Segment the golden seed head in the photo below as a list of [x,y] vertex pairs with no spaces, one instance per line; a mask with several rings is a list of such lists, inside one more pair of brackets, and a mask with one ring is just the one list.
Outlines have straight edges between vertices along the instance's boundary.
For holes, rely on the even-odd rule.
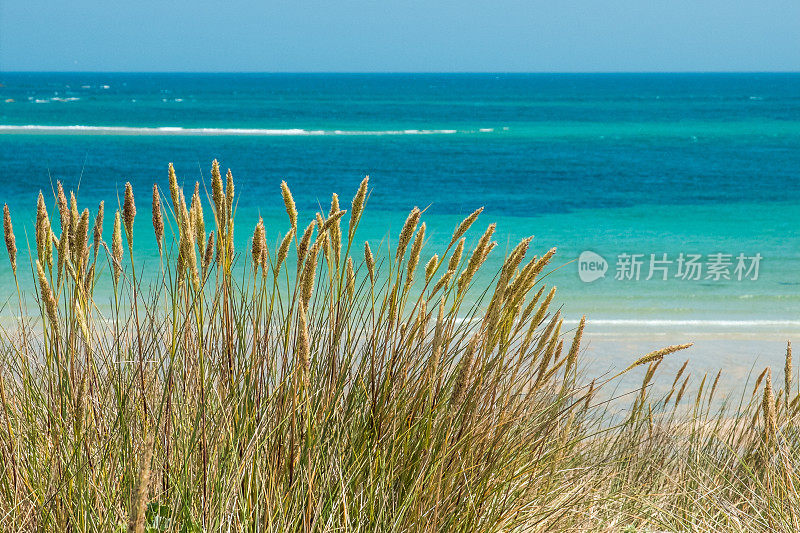
[[426,264],[425,269],[425,280],[426,284],[430,282],[435,272],[438,265],[438,254],[434,254],[429,260]]
[[13,272],[16,276],[17,264],[16,260],[17,252],[16,241],[14,233],[9,209],[7,204],[4,204],[3,224],[5,241],[7,249]]
[[330,215],[327,219],[323,220],[319,213],[317,213],[317,223],[320,227],[319,234],[327,234],[331,232],[333,227],[338,225],[340,220],[346,212],[345,210],[340,210]]
[[176,216],[180,235],[191,235],[192,240],[194,237],[194,233],[192,230],[191,218],[188,211],[183,190],[178,188],[178,202],[176,212]]
[[557,250],[555,247],[553,247],[538,260],[533,269],[533,274],[534,276],[539,274],[549,262]]
[[465,398],[467,390],[469,386],[471,370],[473,365],[474,354],[480,339],[480,334],[475,334],[469,343],[466,352],[462,357],[459,363],[458,373],[456,377],[452,394],[451,404],[451,408],[457,409]]
[[[340,223],[340,216],[335,222],[331,223],[330,230],[329,230],[332,249],[336,266],[338,267],[341,253],[341,235],[342,235]],[[338,195],[333,192],[331,205],[328,217],[329,220],[340,212]]]
[[353,299],[355,288],[355,277],[354,268],[353,264],[352,257],[348,256],[346,264],[346,273],[347,277],[346,286],[346,290],[349,298]]
[[424,241],[426,226],[425,222],[423,222],[413,241],[407,265],[406,286],[410,286],[413,281],[416,268],[419,262],[420,255]]
[[301,296],[301,300],[304,306],[307,308],[313,293],[318,255],[323,242],[322,236],[320,234],[311,249],[305,262],[302,275]]
[[777,430],[777,426],[774,394],[772,386],[771,373],[771,369],[768,369],[766,375],[764,387],[764,393],[762,407],[765,420],[765,440],[770,440]]
[[78,209],[76,196],[72,190],[70,193],[70,228],[73,235],[80,217]]
[[262,245],[264,238],[264,229],[263,220],[260,216],[255,228],[252,240],[252,259],[254,268],[255,270],[256,265],[260,264],[262,255],[264,252]]
[[306,311],[306,306],[301,303],[298,306],[298,321],[297,344],[297,367],[300,374],[301,380],[304,386],[308,386],[309,381],[310,361],[310,344]]
[[153,184],[152,203],[152,220],[154,231],[158,246],[159,252],[161,255],[163,252],[164,225],[163,216],[161,209],[161,205],[160,196],[157,185]]
[[454,275],[456,271],[454,270],[448,270],[439,280],[436,284],[431,291],[430,295],[431,297],[444,287],[448,285]]
[[228,169],[226,175],[226,203],[227,213],[229,217],[233,217],[234,197],[234,182],[231,171],[232,170]]
[[665,356],[691,347],[694,343],[686,343],[688,344],[673,345],[651,352],[639,358],[626,369],[626,371],[638,366],[661,360]]
[[60,219],[62,234],[68,233],[70,224],[71,216],[68,202],[64,192],[62,183],[58,180],[57,185],[58,192],[57,195],[57,203],[60,216]]
[[214,231],[212,230],[209,234],[205,251],[203,258],[202,268],[204,276],[213,259],[214,245]]
[[38,259],[36,262],[38,280],[40,286],[41,298],[45,306],[45,311],[50,322],[51,327],[57,336],[58,332],[58,323],[57,304],[49,283],[41,263]]
[[462,221],[456,228],[450,241],[449,246],[451,246],[459,239],[465,234],[481,213],[484,208],[480,207]]
[[685,378],[685,379],[679,391],[675,401],[675,406],[677,406],[682,398],[686,390],[689,381],[690,375]]
[[[42,192],[40,190],[37,205],[36,233],[35,231],[37,246],[37,253],[39,260],[46,264],[50,265],[52,261],[52,243],[50,222]],[[51,258],[48,260],[48,256]]]
[[169,163],[168,170],[168,181],[171,200],[173,204],[173,211],[176,217],[180,216],[179,215],[179,188],[175,171],[172,163]]
[[297,232],[297,220],[298,214],[294,200],[286,182],[282,181],[280,186],[282,195],[285,205],[286,211],[293,229]]
[[58,241],[58,260],[57,269],[60,274],[62,267],[65,263],[67,257],[70,252],[70,246],[69,231],[68,229],[62,233],[61,237]]
[[792,383],[792,374],[793,370],[792,361],[792,348],[791,341],[787,341],[787,347],[786,351],[784,372],[786,397],[787,406],[790,399]]
[[274,272],[276,276],[284,261],[286,260],[291,242],[294,236],[294,229],[290,229],[282,240],[279,246]]
[[497,224],[491,223],[480,239],[465,269],[459,277],[458,282],[458,292],[461,293],[466,290],[473,277],[485,260],[488,254],[494,246],[489,243]]
[[77,224],[75,245],[73,250],[76,260],[81,268],[83,265],[81,264],[86,257],[88,236],[89,214],[89,210],[85,209],[81,215],[80,219]]
[[313,232],[317,222],[312,220],[306,228],[297,246],[297,273],[299,274],[304,262],[306,254],[307,254]]
[[[556,287],[552,287],[547,296],[538,309],[536,313],[531,321],[531,328],[537,328],[545,316],[545,315],[555,295]],[[538,298],[531,302],[531,305],[534,305]]]
[[567,356],[567,361],[566,374],[568,374],[575,365],[577,360],[577,357],[580,347],[581,340],[587,316],[583,315],[573,339],[572,344]]
[[[226,226],[227,217],[226,212],[226,201],[224,193],[222,179],[220,174],[218,161],[215,159],[212,163],[211,175],[212,177],[212,199],[214,203],[219,229],[224,231],[224,226]],[[221,242],[222,238],[217,240]]]
[[112,259],[115,284],[118,283],[122,268],[122,261],[123,251],[121,233],[121,221],[120,212],[116,210],[115,215],[112,238]]
[[190,215],[196,243],[200,246],[205,242],[206,238],[202,203],[199,190],[199,182],[196,182],[194,191],[191,202]]
[[149,491],[151,467],[154,445],[154,430],[151,429],[148,433],[147,438],[145,442],[138,475],[134,492],[133,501],[129,518],[128,533],[145,533],[146,512],[146,508],[149,498]]
[[94,253],[96,257],[102,240],[103,225],[104,215],[104,201],[101,201],[98,206],[98,211],[95,219],[93,231],[93,235]]
[[125,226],[127,238],[130,246],[132,242],[132,231],[134,219],[136,214],[136,210],[132,188],[130,182],[127,182],[125,186],[125,192],[123,206],[123,218]]
[[364,247],[364,251],[365,261],[368,269],[368,273],[372,284],[374,285],[375,279],[375,261],[368,242],[365,241]]
[[465,239],[461,238],[458,243],[448,263],[448,270],[457,270],[461,260],[465,243]]
[[417,226],[422,212],[415,206],[408,216],[400,233],[398,239],[395,260],[398,264],[401,262],[405,254],[406,249]]
[[351,215],[349,224],[348,239],[352,242],[357,227],[364,209],[368,188],[369,176],[366,176],[362,181],[357,192],[352,201],[351,206]]

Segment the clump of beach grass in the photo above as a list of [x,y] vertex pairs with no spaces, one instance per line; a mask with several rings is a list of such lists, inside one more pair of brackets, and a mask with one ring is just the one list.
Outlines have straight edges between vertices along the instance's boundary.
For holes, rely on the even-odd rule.
[[[549,531],[553,530],[618,531],[624,528],[712,531],[797,530],[798,394],[792,388],[791,346],[787,347],[783,389],[775,396],[769,368],[757,379],[755,394],[733,406],[712,403],[719,378],[691,393],[685,362],[664,396],[650,390],[662,359],[691,345],[671,346],[634,358],[623,374],[647,368],[631,407],[616,415],[615,377],[584,378],[580,364],[585,316],[574,329],[555,306],[555,287],[546,287],[543,274],[556,253],[555,247],[527,259],[534,242],[527,237],[509,252],[490,286],[481,286],[477,274],[496,247],[492,223],[473,244],[468,233],[483,211],[480,207],[457,225],[446,249],[427,252],[425,213],[413,208],[392,247],[356,242],[357,229],[369,197],[369,179],[362,180],[346,212],[334,194],[328,212],[300,214],[287,182],[279,187],[289,217],[275,250],[267,246],[265,222],[259,218],[248,250],[234,249],[236,199],[233,175],[213,161],[207,220],[197,182],[189,206],[175,168],[168,166],[168,197],[153,186],[152,223],[160,258],[157,273],[141,288],[134,261],[135,200],[132,187],[126,183],[123,205],[115,211],[110,245],[103,239],[101,202],[90,241],[89,214],[59,182],[53,200],[60,222],[60,235],[53,230],[44,196],[39,194],[31,269],[37,286],[33,295],[19,295],[19,326],[6,329],[0,338],[0,396],[3,420],[0,435],[0,531]],[[16,280],[18,253],[8,206],[4,210],[5,242]],[[110,276],[112,284],[97,284],[100,276]],[[22,302],[35,302],[33,317]]]

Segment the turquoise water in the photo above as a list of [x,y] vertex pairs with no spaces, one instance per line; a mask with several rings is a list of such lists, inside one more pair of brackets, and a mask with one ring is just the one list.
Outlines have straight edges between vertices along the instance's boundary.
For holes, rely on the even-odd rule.
[[[239,194],[238,236],[243,247],[258,214],[264,216],[272,239],[287,228],[279,191],[280,180],[288,180],[304,220],[328,204],[334,190],[347,202],[363,176],[369,174],[373,189],[359,238],[380,241],[390,231],[393,239],[411,206],[426,207],[431,253],[448,240],[455,223],[478,206],[486,206],[482,222],[498,221],[495,267],[517,239],[533,234],[536,254],[557,245],[556,270],[547,279],[559,286],[565,313],[573,319],[583,313],[607,328],[687,325],[731,331],[800,331],[800,74],[398,75],[248,75],[42,74],[0,73],[0,151],[2,200],[11,206],[19,236],[31,230],[38,190],[50,191],[55,178],[80,191],[83,203],[91,208],[102,198],[112,204],[125,181],[131,181],[140,200],[136,234],[143,265],[157,265],[147,210],[152,183],[166,184],[166,164],[171,161],[186,184],[208,177],[212,158],[233,170]],[[591,282],[580,281],[577,257],[588,249],[608,262],[606,276]],[[640,280],[614,280],[619,255],[643,254]],[[679,254],[699,254],[705,267],[700,280],[675,278]],[[737,255],[760,256],[758,279],[735,279]],[[730,254],[729,279],[706,279],[709,255]],[[664,255],[671,261],[667,281],[647,278],[650,254]],[[11,268],[0,262],[0,281],[9,288]]]

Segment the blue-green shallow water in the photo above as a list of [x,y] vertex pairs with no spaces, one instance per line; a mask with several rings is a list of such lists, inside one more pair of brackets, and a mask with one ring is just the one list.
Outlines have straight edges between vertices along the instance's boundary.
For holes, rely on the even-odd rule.
[[[14,214],[18,238],[31,228],[38,189],[50,190],[51,179],[81,190],[80,199],[92,209],[100,198],[111,204],[126,180],[132,181],[140,204],[136,238],[143,265],[157,265],[147,206],[153,181],[166,185],[166,163],[172,161],[188,186],[207,174],[213,157],[233,170],[240,198],[237,231],[243,250],[258,213],[264,216],[273,238],[287,227],[278,185],[283,178],[290,183],[303,219],[326,207],[334,190],[347,202],[364,174],[370,174],[373,190],[359,239],[379,240],[390,231],[393,239],[411,206],[428,207],[425,216],[431,231],[430,254],[447,242],[455,223],[478,206],[487,206],[481,224],[499,222],[494,267],[516,240],[533,233],[536,253],[558,245],[555,265],[565,265],[547,279],[558,285],[566,314],[574,318],[585,312],[600,326],[625,328],[686,325],[729,331],[800,331],[800,74],[482,75],[192,75],[0,73],[0,152],[2,197]],[[675,260],[680,252],[703,254],[762,255],[758,280],[675,280],[676,265],[672,263],[669,281],[645,280],[650,253]],[[598,253],[610,263],[605,279],[582,283],[575,260],[584,249]],[[615,281],[615,262],[619,253],[645,254],[640,281]],[[10,267],[0,265],[0,281],[10,289]]]

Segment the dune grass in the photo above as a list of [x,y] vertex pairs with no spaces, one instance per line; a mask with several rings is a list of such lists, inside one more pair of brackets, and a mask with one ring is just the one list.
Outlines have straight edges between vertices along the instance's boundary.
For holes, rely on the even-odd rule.
[[[261,220],[253,231],[252,249],[234,250],[235,195],[232,174],[223,177],[214,161],[210,197],[203,200],[199,183],[188,202],[170,165],[168,189],[153,188],[152,223],[161,259],[160,270],[141,286],[134,251],[133,231],[137,213],[130,185],[116,213],[109,245],[103,234],[104,204],[92,216],[59,186],[54,201],[60,232],[56,236],[44,196],[39,197],[31,271],[37,282],[35,295],[17,294],[20,320],[0,338],[0,452],[0,530],[5,531],[590,531],[797,531],[798,401],[789,346],[783,387],[775,394],[769,368],[739,402],[712,402],[719,376],[691,387],[687,364],[678,372],[667,395],[654,397],[650,389],[662,358],[689,346],[670,346],[637,359],[624,372],[645,372],[641,389],[616,400],[609,398],[619,376],[590,379],[581,375],[581,337],[585,321],[567,332],[551,289],[541,280],[556,249],[533,256],[528,238],[511,250],[490,286],[475,286],[475,275],[495,246],[491,224],[475,244],[464,237],[480,216],[480,208],[457,226],[446,250],[426,251],[424,215],[415,207],[392,246],[373,250],[354,239],[370,191],[365,178],[346,212],[334,194],[329,211],[302,225],[288,186],[281,184],[289,221],[279,244],[269,247]],[[3,227],[16,281],[17,248],[7,207]]]

